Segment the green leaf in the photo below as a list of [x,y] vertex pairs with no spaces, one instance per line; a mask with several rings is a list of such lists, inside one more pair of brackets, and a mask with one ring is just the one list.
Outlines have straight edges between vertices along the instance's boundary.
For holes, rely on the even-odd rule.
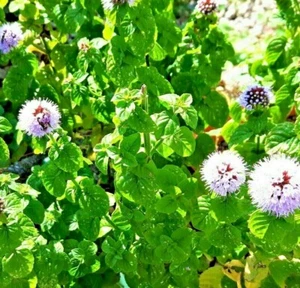
[[134,155],[138,152],[141,146],[141,138],[140,134],[136,133],[125,137],[124,138],[120,145],[120,150],[126,152],[124,151],[129,152]]
[[240,201],[233,195],[226,197],[217,197],[211,200],[211,208],[220,222],[232,223],[234,222],[242,216],[243,212],[241,209],[240,205]]
[[156,210],[159,212],[164,213],[168,213],[166,214],[172,213],[176,211],[178,206],[176,199],[170,195],[167,195],[158,200],[158,201],[155,206]]
[[18,247],[21,244],[23,235],[22,231],[20,227],[16,222],[17,221],[11,221],[5,225],[1,225],[0,228],[0,240],[2,244],[1,246],[0,244],[0,256],[2,256],[7,253],[12,253],[14,249]]
[[146,167],[137,167],[132,172],[127,171],[123,171],[117,174],[115,179],[116,191],[124,197],[130,201],[147,206],[151,205],[156,202],[155,197],[158,187],[155,179],[152,172]]
[[[155,20],[152,14],[152,9],[149,9],[148,3],[143,2],[137,7],[133,7],[129,9],[130,21],[124,21],[130,25],[124,28],[135,32],[128,35],[128,43],[130,47],[134,54],[139,56],[144,57],[146,53],[151,51],[154,46],[157,30]],[[124,26],[122,22],[120,26]]]
[[90,216],[90,215],[89,211],[83,210],[79,210],[76,214],[77,220],[78,222],[79,230],[85,238],[89,240],[94,241],[98,238],[100,231],[100,218]]
[[182,117],[186,124],[187,125],[194,129],[196,129],[198,122],[198,115],[197,110],[193,107],[188,107],[184,112],[179,115]]
[[137,69],[138,76],[141,83],[146,85],[148,90],[152,95],[156,95],[156,96],[174,92],[173,91],[173,88],[169,82],[158,72],[157,68],[153,67],[142,67]]
[[204,271],[200,276],[200,287],[222,287],[221,284],[222,279],[224,276],[223,269],[222,271],[222,266],[214,266]]
[[102,151],[97,153],[95,163],[97,167],[100,171],[102,173],[107,176],[108,170],[109,157],[108,157],[106,152],[102,152]]
[[29,249],[20,249],[18,250],[17,250],[11,254],[6,256],[2,258],[3,271],[6,272],[15,278],[21,278],[25,277],[29,275],[33,269],[34,263],[34,257]]
[[[166,13],[165,12],[168,8],[170,3],[166,3],[165,7],[162,9],[164,13],[156,13],[155,18],[158,29],[158,40],[157,40],[160,45],[164,50],[166,52],[173,58],[175,54],[182,37],[181,29],[175,25],[173,17],[167,17]],[[163,5],[163,1],[158,1],[158,3],[153,3],[154,7],[158,8],[158,5]]]
[[162,105],[168,109],[174,109],[176,105],[177,99],[179,99],[179,96],[175,94],[163,94],[165,95],[158,96],[159,101]]
[[191,165],[195,167],[199,166],[208,155],[214,151],[215,151],[215,144],[213,140],[208,134],[204,133],[199,133],[196,139],[196,145],[194,153],[188,158],[188,162],[192,164]]
[[35,269],[39,279],[40,284],[48,280],[48,281],[63,271],[67,270],[69,265],[69,259],[67,255],[64,251],[64,248],[60,242],[51,242],[47,245],[43,246],[39,246],[37,251],[35,254]]
[[211,92],[204,100],[204,101],[200,106],[200,111],[204,120],[211,126],[215,128],[217,128],[222,127],[225,123],[229,115],[229,110],[228,105],[226,100],[223,96],[216,92]]
[[278,90],[277,90],[275,95],[276,97],[276,104],[278,105],[283,104],[287,104],[292,100],[291,97],[290,92],[288,86],[289,85],[284,85]]
[[287,42],[287,38],[283,36],[276,38],[271,40],[271,41],[268,45],[266,52],[266,59],[269,65],[273,65],[283,53]]
[[242,115],[242,109],[241,105],[237,102],[233,102],[231,106],[230,104],[230,115],[235,122],[240,122]]
[[179,123],[178,118],[174,115],[170,115],[167,111],[163,111],[163,112],[157,114],[153,114],[152,117],[157,126],[157,128],[155,132],[155,137],[159,140],[162,136],[169,135],[173,135],[178,129]]
[[186,127],[179,127],[181,128],[177,131],[176,131],[174,135],[169,136],[162,141],[179,155],[183,157],[187,157],[191,155],[194,152],[196,144],[193,135],[192,131],[191,131]]
[[8,146],[7,145],[4,140],[0,137],[0,151],[1,149],[0,158],[0,168],[2,167],[6,167],[8,163],[10,155]]
[[77,0],[74,4],[74,2],[70,4],[65,15],[64,16],[66,31],[67,32],[74,32],[78,31],[85,20],[85,11],[79,4]]
[[161,235],[160,238],[160,244],[155,250],[155,254],[161,261],[168,262],[172,262],[181,263],[187,260],[189,256],[189,254],[185,251],[184,247],[181,248],[174,240],[169,237],[165,235]]
[[31,198],[29,202],[29,203],[24,210],[24,214],[28,216],[33,222],[37,224],[41,224],[43,222],[45,210],[44,207],[41,202],[35,199]]
[[239,229],[234,226],[224,224],[219,227],[212,232],[210,236],[211,242],[213,245],[226,251],[230,251],[236,247],[241,244],[241,233]]
[[149,54],[152,60],[153,59],[155,61],[161,61],[165,58],[167,54],[165,50],[161,47],[159,43],[155,42],[155,44],[153,48],[152,49]]
[[284,238],[285,234],[291,229],[292,225],[281,218],[276,218],[275,216],[269,215],[258,210],[253,213],[250,217],[248,221],[248,226],[252,234],[256,237],[260,239],[264,239],[266,241],[271,245],[272,243],[276,244],[281,242]]
[[0,116],[0,133],[7,133],[11,131],[12,130],[12,126],[10,122],[4,117]]
[[[3,82],[3,91],[5,96],[12,101],[18,103],[22,103],[26,100],[28,95],[28,91],[31,81],[37,70],[38,66],[38,62],[34,54],[28,54],[21,57],[17,58],[18,61],[11,67],[5,78]],[[18,85],[15,84],[18,83]]]
[[241,144],[242,143],[246,140],[253,136],[253,132],[248,125],[245,124],[243,125],[238,126],[236,130],[235,130],[230,138],[229,145]]
[[81,181],[80,185],[82,189],[82,194],[80,198],[79,199],[79,204],[81,208],[82,209],[88,211],[91,217],[101,217],[105,215],[108,211],[109,207],[109,202],[108,197],[104,190],[99,186],[94,184],[92,180],[93,179],[83,179],[85,180]]
[[142,133],[146,133],[153,132],[155,129],[155,124],[148,114],[141,108],[140,107],[136,107],[134,111],[131,114],[127,121],[130,127],[135,130]]
[[49,152],[49,156],[52,161],[54,162],[57,167],[66,172],[72,172],[70,173],[77,172],[83,165],[83,158],[81,149],[73,143],[64,143],[62,144],[58,144],[61,146],[52,146]]
[[269,265],[269,270],[271,275],[277,284],[281,287],[289,287],[287,286],[286,285],[286,281],[289,276],[295,277],[300,275],[300,266],[299,262],[294,261],[282,260],[274,260],[276,261],[272,261]]
[[56,197],[60,197],[64,194],[67,180],[72,178],[72,175],[61,170],[53,163],[51,162],[44,166],[43,176],[42,174],[42,180],[43,184],[48,192],[52,195]]
[[193,225],[196,229],[201,230],[208,234],[209,234],[217,228],[218,224],[218,223],[215,218],[210,212],[211,205],[209,197],[205,196],[203,196],[198,198],[197,204],[193,209],[191,213],[191,220]]
[[257,211],[253,213],[250,217],[248,221],[248,225],[250,230],[252,234],[261,239],[263,239],[268,229],[269,225],[269,224],[273,219],[274,221],[274,217],[270,216],[265,213],[263,213],[258,210]]
[[96,244],[90,241],[84,240],[83,241],[79,243],[78,248],[72,249],[69,255],[71,259],[71,268],[69,269],[69,273],[76,278],[78,278],[82,277],[87,274],[93,273],[100,269],[100,261],[95,257],[98,249]]
[[127,273],[133,272],[136,271],[137,265],[137,260],[134,254],[130,253],[130,252],[125,250],[126,247],[123,244],[120,240],[116,242],[112,237],[108,236],[103,243],[101,247],[104,252],[105,252],[105,261],[108,267],[112,268],[116,273],[122,272]]
[[279,153],[295,154],[299,153],[300,143],[300,139],[298,139],[294,131],[294,124],[289,122],[283,122],[285,123],[280,123],[275,126],[271,130],[267,135],[266,137],[265,144],[265,148],[269,155],[270,154]]

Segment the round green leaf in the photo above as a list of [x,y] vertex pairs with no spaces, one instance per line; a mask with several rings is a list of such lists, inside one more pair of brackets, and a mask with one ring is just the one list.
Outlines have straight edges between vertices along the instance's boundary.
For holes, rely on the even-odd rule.
[[0,133],[7,133],[11,131],[12,127],[11,123],[4,117],[0,116]]
[[3,271],[6,272],[15,278],[21,278],[25,277],[30,274],[33,269],[34,263],[34,257],[31,252],[27,249],[20,249],[22,250],[17,250],[8,256],[3,257],[2,262],[3,267]]
[[73,143],[63,143],[58,150],[56,146],[52,146],[49,152],[49,156],[52,161],[63,171],[72,173],[73,172],[77,172],[83,165],[83,157],[80,148]]
[[105,215],[108,211],[109,207],[109,202],[108,197],[105,191],[99,186],[93,184],[93,183],[90,179],[86,179],[81,182],[82,191],[82,195],[79,199],[79,204],[81,208],[89,212],[90,215],[96,217],[101,217]]
[[55,164],[50,162],[50,163],[45,166],[44,167],[44,172],[42,176],[42,181],[47,191],[51,194],[56,197],[60,197],[64,194],[67,180],[69,179],[71,175],[59,169]]

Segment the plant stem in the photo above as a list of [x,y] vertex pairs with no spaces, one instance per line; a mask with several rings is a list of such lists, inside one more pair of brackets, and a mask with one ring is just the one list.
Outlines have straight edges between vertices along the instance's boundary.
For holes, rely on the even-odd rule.
[[260,137],[258,134],[257,136],[256,149],[258,155],[260,151]]
[[[147,89],[146,85],[143,85],[141,89],[142,93],[142,98],[144,109],[149,116],[149,107]],[[143,133],[144,139],[144,141],[145,151],[148,157],[150,157],[151,149],[150,138],[150,134],[148,133]]]
[[106,214],[104,217],[105,219],[113,228],[118,229],[118,228],[113,222]]
[[48,137],[51,142],[52,142],[54,147],[56,151],[59,151],[59,147],[55,139],[56,138],[54,138],[52,133],[51,133],[47,135],[49,136]]

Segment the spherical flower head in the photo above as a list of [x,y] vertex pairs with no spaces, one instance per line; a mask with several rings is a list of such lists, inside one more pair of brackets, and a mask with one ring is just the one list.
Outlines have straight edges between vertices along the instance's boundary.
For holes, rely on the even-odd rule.
[[118,5],[121,5],[127,3],[130,5],[128,6],[133,6],[136,0],[101,0],[104,10],[110,10],[108,11],[114,10],[112,9]]
[[273,156],[265,158],[259,162],[254,166],[254,170],[250,173],[249,190],[253,203],[254,204],[263,211],[278,216],[276,217],[286,216],[294,212],[294,210],[300,207],[300,166],[296,159],[291,158],[285,155],[273,155]]
[[217,2],[214,0],[198,0],[197,4],[196,5],[195,9],[205,15],[208,15],[213,13],[217,8]]
[[16,22],[13,23],[11,23],[3,24],[0,28],[0,51],[4,54],[10,52],[13,48],[17,46],[19,42],[23,39],[23,35],[20,24]]
[[47,134],[51,133],[54,130],[59,126],[61,116],[59,111],[58,106],[51,101],[43,99],[35,99],[26,102],[22,107],[19,113],[18,121],[18,125],[19,129],[24,131],[29,135],[36,137],[42,137]]
[[202,179],[206,184],[208,188],[216,193],[221,196],[227,196],[227,194],[236,192],[245,181],[246,179],[246,167],[244,161],[241,156],[234,152],[229,150],[221,152],[215,152],[209,155],[208,159],[204,161],[201,170]]
[[240,96],[238,100],[238,101],[242,107],[246,108],[248,110],[252,110],[259,106],[266,107],[273,101],[274,97],[273,93],[271,92],[269,88],[264,87],[257,84],[248,87]]

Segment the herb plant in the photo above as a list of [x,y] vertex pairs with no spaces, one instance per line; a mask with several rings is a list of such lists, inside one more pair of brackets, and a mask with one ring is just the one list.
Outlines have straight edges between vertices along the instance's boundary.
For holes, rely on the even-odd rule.
[[[222,93],[222,72],[228,60],[236,65],[240,61],[219,22],[216,11],[223,7],[213,0],[199,0],[193,8],[178,0],[37,0],[2,0],[0,4],[0,72],[2,86],[0,99],[0,287],[56,288],[61,287],[239,287],[256,288],[298,287],[300,280],[300,139],[299,105],[300,97],[300,7],[297,0],[277,0],[278,15],[286,21],[285,32],[271,39],[264,54],[255,59],[248,59],[249,73],[254,79],[249,87],[241,87],[238,99]],[[177,7],[186,7],[184,16]]]

